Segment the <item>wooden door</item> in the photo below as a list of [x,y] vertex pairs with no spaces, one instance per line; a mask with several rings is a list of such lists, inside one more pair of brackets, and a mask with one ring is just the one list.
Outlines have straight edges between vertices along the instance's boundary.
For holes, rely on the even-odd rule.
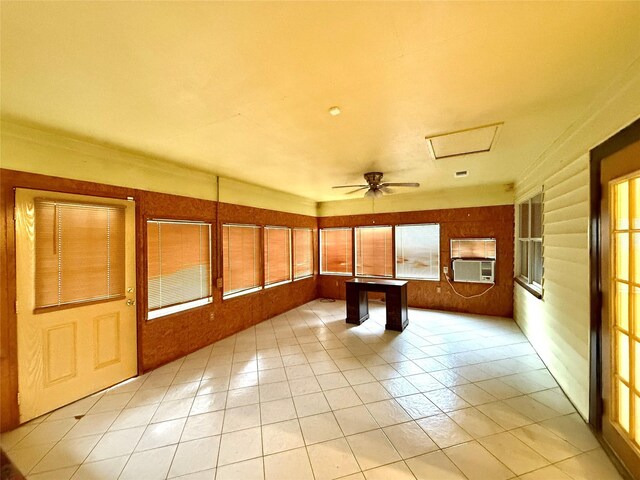
[[635,478],[640,478],[640,141],[637,141],[601,160],[601,246],[600,261],[602,300],[602,390],[603,405],[602,428],[603,438]]
[[24,422],[110,386],[137,374],[136,311],[135,306],[135,203],[130,201],[21,189],[17,189],[15,201],[17,316],[19,404],[20,422]]

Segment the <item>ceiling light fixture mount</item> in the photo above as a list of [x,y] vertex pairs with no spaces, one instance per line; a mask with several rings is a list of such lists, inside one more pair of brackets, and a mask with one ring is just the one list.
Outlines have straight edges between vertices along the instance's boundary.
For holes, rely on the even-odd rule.
[[330,107],[328,111],[331,116],[336,116],[340,115],[341,111],[340,107],[336,106],[332,106],[334,107]]
[[468,171],[466,170],[460,170],[462,171],[457,171],[454,173],[454,177],[457,178],[462,178],[468,176]]

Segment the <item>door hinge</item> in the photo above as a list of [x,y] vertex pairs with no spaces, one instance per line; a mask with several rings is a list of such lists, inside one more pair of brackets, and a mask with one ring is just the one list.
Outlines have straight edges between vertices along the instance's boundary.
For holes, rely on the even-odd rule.
[[21,403],[21,395],[19,391],[17,394],[17,404],[20,405]]
[[15,313],[19,312],[18,311],[18,302],[16,299],[15,304]]

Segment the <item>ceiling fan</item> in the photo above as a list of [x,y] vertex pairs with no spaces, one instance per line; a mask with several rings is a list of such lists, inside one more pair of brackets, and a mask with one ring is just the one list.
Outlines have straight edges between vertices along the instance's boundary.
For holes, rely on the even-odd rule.
[[331,187],[335,189],[340,188],[352,188],[356,187],[356,189],[346,193],[351,194],[366,189],[364,197],[369,197],[378,198],[383,196],[383,193],[390,194],[394,191],[387,187],[419,187],[420,183],[400,183],[382,182],[383,172],[368,172],[363,175],[367,183],[366,185],[344,185]]

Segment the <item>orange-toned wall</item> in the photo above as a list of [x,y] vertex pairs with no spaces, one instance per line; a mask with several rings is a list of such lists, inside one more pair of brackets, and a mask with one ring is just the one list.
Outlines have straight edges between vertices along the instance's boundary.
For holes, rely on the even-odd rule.
[[[471,299],[465,299],[455,294],[442,275],[440,281],[413,280],[408,283],[408,301],[410,306],[424,308],[511,317],[513,313],[513,298],[514,208],[510,205],[467,208],[347,216],[325,217],[318,218],[318,228],[431,223],[440,223],[440,264],[451,269],[450,258],[450,238],[496,238],[497,252],[495,286],[483,296]],[[319,275],[318,280],[318,296],[323,297],[345,299],[344,282],[351,277]],[[484,284],[475,284],[454,282],[455,289],[460,293],[467,296],[481,293],[489,287]]]
[[[138,363],[140,372],[147,371],[278,314],[316,298],[316,276],[224,301],[216,280],[222,270],[217,261],[221,256],[215,254],[212,268],[213,304],[148,321],[146,320],[147,274],[146,256],[147,240],[146,220],[151,218],[199,220],[218,225],[225,222],[314,228],[317,238],[317,219],[313,217],[214,202],[210,201],[95,183],[0,169],[0,196],[2,203],[0,214],[0,364],[0,432],[10,429],[18,425],[17,393],[18,389],[17,338],[15,304],[16,293],[15,276],[15,244],[13,220],[14,188],[18,187],[115,198],[134,197],[136,204],[136,275],[138,330]],[[219,227],[213,227],[212,251],[217,252]]]

